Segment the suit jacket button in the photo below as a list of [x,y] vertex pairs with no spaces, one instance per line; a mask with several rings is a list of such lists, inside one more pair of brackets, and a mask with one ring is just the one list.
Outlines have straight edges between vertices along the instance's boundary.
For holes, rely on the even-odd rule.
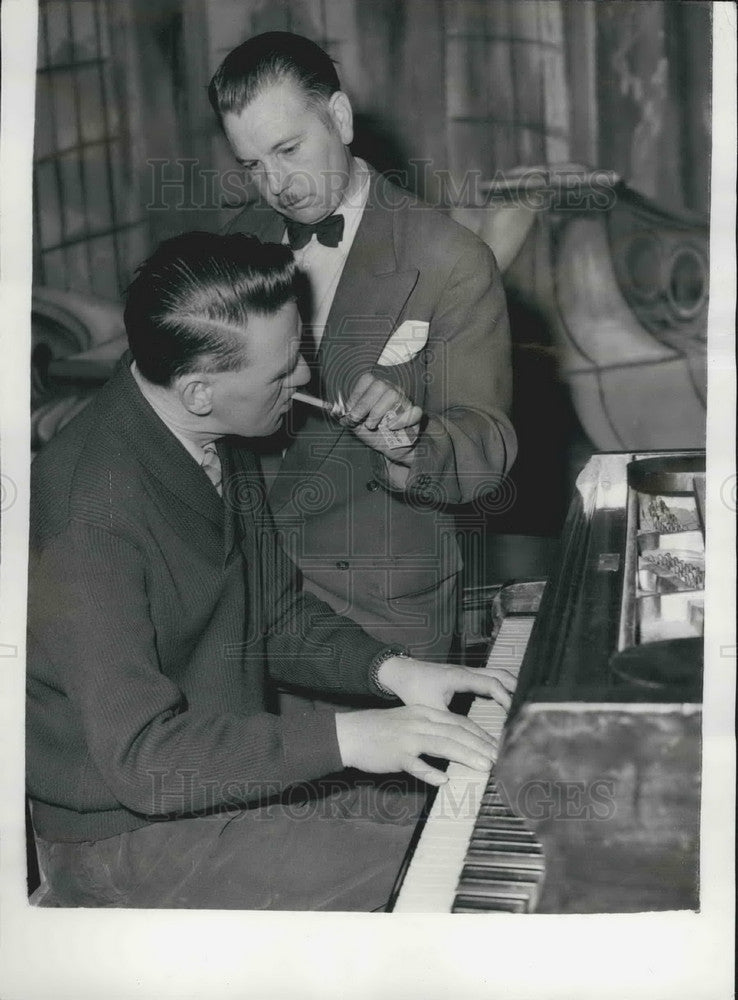
[[340,560],[335,563],[337,569],[342,570],[347,570],[349,567],[349,562],[344,560]]
[[378,491],[380,487],[378,482],[375,480],[371,480],[366,483],[366,489],[370,492],[374,492]]

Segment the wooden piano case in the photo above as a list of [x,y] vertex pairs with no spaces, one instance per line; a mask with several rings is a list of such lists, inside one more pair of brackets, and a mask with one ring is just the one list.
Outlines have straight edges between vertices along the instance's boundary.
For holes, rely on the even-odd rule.
[[496,770],[498,788],[513,812],[523,817],[543,845],[546,873],[536,912],[617,912],[698,908],[702,652],[704,581],[704,453],[595,454],[581,474],[563,534],[558,576],[547,585],[525,655]]

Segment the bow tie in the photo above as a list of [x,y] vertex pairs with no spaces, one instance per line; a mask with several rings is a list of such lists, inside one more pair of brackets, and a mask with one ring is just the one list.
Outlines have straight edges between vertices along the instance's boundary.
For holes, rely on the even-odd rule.
[[342,239],[344,227],[344,217],[340,214],[333,214],[314,224],[305,224],[292,220],[287,220],[287,232],[290,245],[294,250],[298,250],[307,245],[314,233],[318,241],[326,247],[337,247]]

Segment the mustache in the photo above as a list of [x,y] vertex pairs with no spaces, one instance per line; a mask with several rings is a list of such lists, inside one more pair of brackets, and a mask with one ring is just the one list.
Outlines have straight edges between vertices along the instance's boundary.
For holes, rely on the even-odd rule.
[[301,193],[288,193],[279,195],[279,204],[286,208],[289,208],[301,201],[306,197],[305,192]]

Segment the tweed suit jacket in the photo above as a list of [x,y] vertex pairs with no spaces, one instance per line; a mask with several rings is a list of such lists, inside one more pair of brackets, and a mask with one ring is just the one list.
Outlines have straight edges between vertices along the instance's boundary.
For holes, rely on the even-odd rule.
[[[331,419],[310,413],[293,429],[292,440],[270,492],[270,505],[288,551],[304,574],[306,586],[377,635],[419,649],[432,647],[437,636],[438,586],[459,572],[460,562],[449,505],[474,501],[497,489],[516,454],[516,438],[507,414],[512,399],[509,327],[500,275],[490,249],[466,229],[409,195],[372,170],[367,204],[341,276],[317,356],[318,388],[329,399],[346,398],[359,374],[369,370],[399,386],[426,413],[406,489],[396,491],[388,481],[384,459]],[[414,356],[390,367],[375,364],[391,336],[406,321],[428,325],[428,342]],[[253,233],[264,241],[281,242],[286,220],[263,203],[256,203],[239,214],[228,230]]]
[[308,710],[285,721],[276,713],[272,681],[341,694],[379,694],[369,678],[374,659],[387,649],[319,601],[295,588],[294,567],[277,546],[256,461],[239,438],[221,441],[224,494],[222,500],[206,475],[145,401],[129,371],[130,355],[126,354],[113,377],[88,407],[42,450],[33,465],[28,622],[27,776],[37,834],[49,840],[99,840],[162,819],[252,802],[283,791],[288,784],[341,769],[333,711]]

